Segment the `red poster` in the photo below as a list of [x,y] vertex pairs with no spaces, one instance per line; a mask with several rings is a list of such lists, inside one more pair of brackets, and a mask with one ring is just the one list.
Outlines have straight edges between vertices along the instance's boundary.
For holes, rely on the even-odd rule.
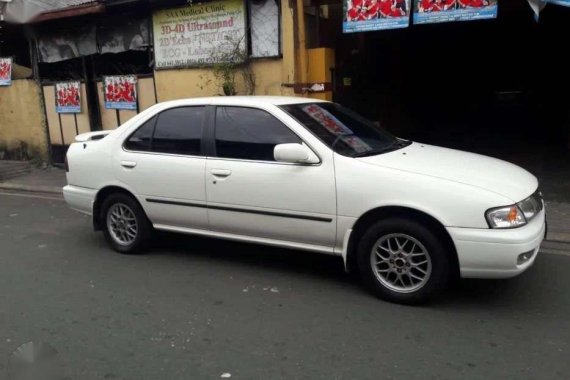
[[105,108],[110,109],[122,109],[137,110],[137,91],[136,87],[137,81],[137,77],[133,75],[127,76],[105,76],[103,81],[105,104]]
[[4,57],[5,58],[0,58],[0,86],[9,86],[11,85],[12,63],[13,63],[12,58],[8,58]]
[[57,113],[81,113],[81,86],[79,81],[74,81],[72,82],[62,82],[56,83],[55,88],[56,110]]

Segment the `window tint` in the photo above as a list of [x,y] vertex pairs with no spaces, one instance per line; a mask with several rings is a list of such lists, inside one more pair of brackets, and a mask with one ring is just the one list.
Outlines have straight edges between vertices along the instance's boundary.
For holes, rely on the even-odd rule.
[[216,107],[216,151],[218,157],[245,159],[253,160],[274,161],[274,145],[285,143],[300,143],[301,141],[289,128],[267,112],[258,109],[239,107]]
[[156,116],[150,119],[135,131],[125,143],[124,145],[126,149],[136,151],[150,151],[152,135],[153,133]]
[[155,130],[152,141],[152,151],[155,152],[175,154],[200,155],[200,144],[202,132],[202,121],[205,107],[180,107],[167,110],[159,114]]

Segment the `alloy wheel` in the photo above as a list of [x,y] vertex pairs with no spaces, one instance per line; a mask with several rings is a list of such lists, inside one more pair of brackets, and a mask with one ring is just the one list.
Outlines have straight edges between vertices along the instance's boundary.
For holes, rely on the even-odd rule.
[[115,203],[107,210],[107,227],[110,234],[114,241],[120,245],[127,246],[134,242],[138,233],[138,224],[133,210],[128,206],[122,203]]
[[414,237],[400,233],[394,233],[385,235],[379,238],[373,246],[370,258],[373,271],[378,281],[387,288],[393,291],[401,293],[409,293],[417,291],[427,283],[431,275],[432,265],[431,259],[428,251],[424,245]]

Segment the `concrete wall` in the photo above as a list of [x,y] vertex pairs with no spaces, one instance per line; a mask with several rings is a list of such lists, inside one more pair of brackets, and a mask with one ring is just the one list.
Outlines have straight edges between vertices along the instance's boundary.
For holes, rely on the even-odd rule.
[[41,104],[41,91],[35,81],[27,79],[13,80],[12,86],[0,87],[0,159],[22,159],[39,158],[43,160],[48,160],[48,147],[43,110]]
[[[281,95],[294,96],[293,88],[287,86],[294,83],[295,64],[293,12],[289,5],[289,1],[283,0],[282,5],[281,19],[282,33],[282,58],[276,58],[258,59],[251,61],[251,67],[255,77],[254,95]],[[164,70],[155,70],[155,78],[158,101],[163,101],[182,98],[206,96],[214,96],[224,94],[213,76],[210,68],[190,68],[188,69]],[[239,71],[236,76],[237,95],[247,95],[246,87]]]

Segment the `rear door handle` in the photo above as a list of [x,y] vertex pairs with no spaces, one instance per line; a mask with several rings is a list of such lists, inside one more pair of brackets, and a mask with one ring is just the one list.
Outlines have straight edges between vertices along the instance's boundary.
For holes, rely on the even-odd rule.
[[219,178],[224,178],[230,176],[232,172],[228,169],[212,169],[211,172],[212,175]]
[[132,168],[136,167],[137,163],[133,161],[122,161],[120,162],[121,166],[122,166],[126,168]]

